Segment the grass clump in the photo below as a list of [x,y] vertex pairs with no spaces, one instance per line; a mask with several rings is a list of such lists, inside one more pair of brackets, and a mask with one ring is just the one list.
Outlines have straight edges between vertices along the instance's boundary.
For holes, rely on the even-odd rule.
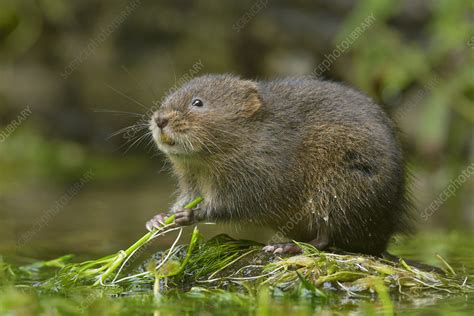
[[[163,226],[146,234],[126,250],[99,259],[71,264],[71,254],[54,260],[37,262],[24,267],[14,267],[0,260],[0,282],[14,286],[16,291],[20,290],[24,299],[31,299],[31,292],[56,293],[68,293],[76,297],[82,297],[79,304],[74,302],[76,310],[84,310],[95,307],[99,301],[107,301],[113,296],[145,295],[149,309],[158,303],[165,308],[173,308],[175,301],[184,298],[193,305],[206,299],[212,302],[226,304],[230,302],[233,307],[257,310],[268,297],[290,299],[308,299],[320,305],[348,302],[354,299],[376,300],[387,315],[393,314],[393,299],[414,299],[433,296],[438,297],[474,293],[472,283],[465,277],[458,275],[444,259],[439,257],[446,273],[428,271],[421,266],[395,257],[387,259],[372,256],[339,252],[321,252],[310,244],[297,243],[303,249],[303,254],[290,256],[270,254],[262,251],[262,244],[247,240],[236,240],[226,235],[219,235],[206,241],[201,236],[196,226],[188,245],[178,245],[183,229],[172,224],[174,217],[169,217]],[[159,252],[127,276],[119,277],[133,256],[150,241],[164,234],[177,230],[179,235],[168,250]],[[198,198],[185,207],[192,208],[203,200]]]
[[[219,235],[208,241],[201,240],[194,248],[186,266],[182,273],[169,279],[166,286],[170,287],[181,284],[211,288],[226,288],[234,286],[253,292],[264,286],[294,294],[305,290],[306,294],[320,296],[332,292],[343,292],[350,296],[368,297],[373,293],[386,297],[390,294],[395,294],[412,297],[425,295],[433,292],[450,294],[473,290],[473,286],[464,278],[426,271],[408,264],[402,259],[396,262],[372,256],[356,254],[320,252],[311,245],[301,244],[304,251],[302,255],[288,256],[280,256],[261,252],[262,245],[249,241],[233,239],[225,235]],[[181,255],[178,251],[172,260],[178,260]]]
[[[143,246],[152,240],[160,236],[175,230],[180,230],[180,237],[182,229],[178,227],[174,227],[174,214],[165,220],[162,227],[154,229],[146,234],[125,250],[121,250],[117,253],[94,260],[87,261],[80,263],[71,263],[64,266],[59,272],[54,281],[58,281],[63,284],[73,283],[90,284],[91,281],[94,281],[93,285],[113,285],[119,281],[118,276],[127,263],[129,259],[133,257]],[[199,197],[184,207],[186,208],[192,208],[196,206],[203,200]],[[110,279],[114,273],[116,273],[114,278],[110,282]]]
[[[169,249],[156,254],[130,275],[118,279],[118,275],[126,262],[136,251],[148,241],[165,232],[170,232],[168,221],[162,228],[148,233],[126,250],[97,260],[78,263],[66,263],[72,257],[66,256],[50,261],[19,268],[24,273],[40,268],[60,268],[56,275],[41,284],[57,288],[81,285],[121,287],[125,291],[132,289],[148,289],[153,288],[156,294],[168,293],[174,290],[188,291],[193,289],[210,290],[231,290],[256,296],[264,287],[271,291],[272,295],[303,296],[326,298],[335,293],[343,294],[349,297],[368,298],[378,297],[388,306],[393,295],[410,298],[425,297],[434,293],[450,295],[472,292],[473,286],[467,277],[458,276],[442,257],[441,262],[446,266],[447,274],[427,270],[411,265],[401,258],[397,261],[366,255],[343,253],[323,252],[308,244],[298,243],[303,250],[303,254],[290,256],[270,254],[262,251],[262,244],[247,240],[236,240],[226,235],[219,235],[207,241],[203,240],[196,226],[189,245],[177,245],[182,229],[177,227],[170,230],[179,229],[178,237]],[[4,263],[0,271],[8,276],[14,273],[9,266]]]

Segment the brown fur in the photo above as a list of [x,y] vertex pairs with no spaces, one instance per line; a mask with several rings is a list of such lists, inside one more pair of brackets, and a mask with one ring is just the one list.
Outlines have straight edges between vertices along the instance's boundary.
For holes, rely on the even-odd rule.
[[[157,115],[165,116],[170,121],[163,131],[178,144],[166,147],[158,141],[160,132],[153,120],[151,126],[160,149],[167,153],[179,182],[179,197],[173,208],[177,210],[199,195],[205,197],[198,212],[201,220],[250,222],[270,226],[277,230],[286,226],[285,234],[290,238],[301,241],[309,241],[317,238],[321,225],[326,224],[330,245],[349,251],[377,254],[383,252],[392,233],[407,231],[408,203],[405,197],[405,175],[403,158],[392,123],[379,106],[361,93],[344,86],[307,77],[285,79],[267,82],[255,82],[228,75],[208,75],[194,79],[166,98]],[[204,106],[198,108],[191,105],[194,98],[202,99]]]

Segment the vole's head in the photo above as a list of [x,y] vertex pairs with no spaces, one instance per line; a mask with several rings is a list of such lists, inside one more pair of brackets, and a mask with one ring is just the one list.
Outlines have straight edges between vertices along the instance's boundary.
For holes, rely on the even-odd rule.
[[154,138],[160,150],[169,155],[189,155],[197,153],[206,153],[210,154],[223,151],[234,145],[239,136],[246,135],[251,126],[250,122],[256,117],[261,106],[261,101],[256,83],[248,80],[244,80],[228,75],[207,75],[193,79],[177,90],[166,97],[161,106],[153,115],[150,122],[150,128]]

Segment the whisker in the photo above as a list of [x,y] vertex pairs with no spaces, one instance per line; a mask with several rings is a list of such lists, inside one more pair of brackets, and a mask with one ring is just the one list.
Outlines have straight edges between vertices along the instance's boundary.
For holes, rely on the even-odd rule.
[[128,126],[120,129],[114,132],[109,136],[105,139],[107,140],[111,139],[111,138],[120,134],[124,133],[129,130],[137,128],[137,132],[138,132],[147,128],[148,126],[148,124],[143,124],[139,125],[137,124],[133,124],[135,125]]
[[144,134],[139,137],[137,137],[137,138],[127,149],[124,153],[125,154],[136,144],[138,143],[139,145],[140,141],[141,141],[147,137],[147,136],[151,135],[151,132],[148,132]]
[[[129,77],[133,80],[134,80],[137,87],[143,90],[145,90],[142,85],[143,83],[141,82],[134,76],[132,74],[126,67],[122,65],[122,70],[126,72]],[[158,97],[156,93],[153,89],[152,86],[147,84],[146,86],[151,92],[154,98],[157,99]]]
[[157,149],[156,145],[155,147],[155,142],[153,137],[150,137],[149,141],[148,142],[144,147],[148,149],[147,151],[149,154],[150,150]]
[[203,138],[203,140],[202,140],[197,137],[194,138],[198,140],[199,140],[207,150],[209,153],[213,153],[213,152],[206,143],[208,142],[212,144],[216,149],[222,153],[223,153],[223,150],[214,142],[209,138],[209,136],[204,133],[202,133],[204,134],[199,136]]
[[192,152],[196,151],[195,150],[194,146],[191,140],[190,139],[189,135],[186,135],[186,139],[189,145]]
[[119,150],[125,147],[126,146],[128,146],[126,150],[123,153],[124,155],[136,144],[148,134],[149,133],[145,133],[141,135],[139,135],[137,136],[128,140],[117,149]]
[[213,141],[211,139],[208,135],[207,137],[205,137],[207,141],[208,141],[216,147],[218,151],[219,150],[222,154],[223,153],[225,152],[220,148],[222,147],[220,147]]
[[117,110],[99,109],[94,109],[94,112],[99,113],[104,113],[121,114],[127,114],[131,116],[140,117],[142,117],[144,114],[133,112],[123,111]]
[[232,136],[239,137],[237,138],[242,138],[242,134],[236,133],[232,133],[234,132],[224,130],[217,128],[214,127],[213,129],[214,131],[218,131],[218,132]]
[[118,94],[126,98],[131,101],[140,106],[147,111],[150,109],[147,106],[133,98],[122,92],[107,84],[104,84]]
[[212,153],[212,152],[209,148],[202,140],[197,137],[193,137],[192,139],[198,142],[210,153]]

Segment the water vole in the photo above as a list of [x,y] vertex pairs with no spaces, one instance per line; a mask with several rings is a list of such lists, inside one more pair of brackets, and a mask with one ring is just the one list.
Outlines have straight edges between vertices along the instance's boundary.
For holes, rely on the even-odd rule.
[[[320,250],[332,246],[349,251],[373,254],[379,254],[385,250],[390,237],[395,233],[404,231],[408,228],[404,162],[392,122],[377,104],[361,93],[342,85],[306,77],[257,82],[228,75],[206,75],[192,80],[166,98],[161,107],[152,117],[150,127],[158,148],[168,156],[179,182],[179,195],[172,209],[178,225],[187,225],[200,221],[246,221],[280,230],[284,226],[284,233],[289,239],[313,243]],[[290,244],[265,247],[266,251],[293,252],[298,248]],[[186,210],[182,207],[197,196],[205,198],[196,210]],[[146,224],[149,229],[159,224],[165,215],[159,214]]]

